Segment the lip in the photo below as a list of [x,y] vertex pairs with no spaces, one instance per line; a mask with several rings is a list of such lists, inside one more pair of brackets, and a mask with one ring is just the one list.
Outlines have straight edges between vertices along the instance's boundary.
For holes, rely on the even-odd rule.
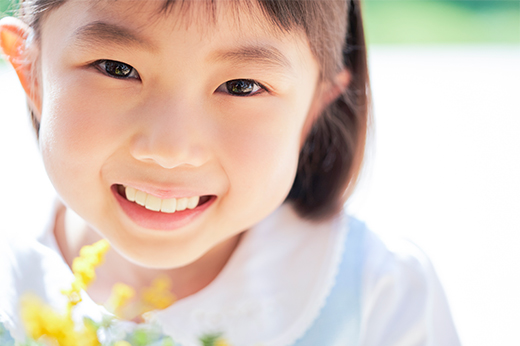
[[185,226],[197,218],[212,205],[216,198],[216,196],[211,196],[209,200],[193,209],[187,209],[183,211],[177,211],[172,214],[153,211],[146,209],[146,208],[128,200],[120,195],[117,190],[117,185],[113,184],[111,188],[113,194],[125,214],[137,225],[147,229],[162,231],[172,231],[181,228]]
[[162,199],[181,198],[187,198],[191,197],[196,196],[208,195],[207,192],[175,187],[157,187],[148,185],[144,185],[137,183],[127,183],[123,184],[114,184],[132,187],[136,189],[147,193],[154,196]]

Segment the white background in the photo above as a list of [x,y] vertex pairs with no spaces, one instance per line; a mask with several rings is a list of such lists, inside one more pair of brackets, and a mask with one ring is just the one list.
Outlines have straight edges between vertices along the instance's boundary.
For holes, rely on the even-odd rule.
[[[364,177],[350,203],[351,211],[366,221],[371,228],[384,236],[400,236],[410,238],[430,256],[444,285],[463,344],[477,346],[502,345],[520,345],[517,329],[520,324],[520,47],[479,46],[462,48],[438,47],[371,47],[370,63],[374,99],[375,121]],[[12,70],[0,65],[0,175],[1,179],[0,218],[3,222],[0,231],[9,235],[24,233],[35,235],[46,218],[54,192],[44,173],[25,108],[23,93]]]

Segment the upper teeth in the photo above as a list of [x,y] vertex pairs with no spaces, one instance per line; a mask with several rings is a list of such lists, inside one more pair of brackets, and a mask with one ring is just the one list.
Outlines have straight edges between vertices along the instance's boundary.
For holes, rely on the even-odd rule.
[[198,205],[199,201],[199,196],[197,196],[186,198],[181,198],[161,199],[155,196],[148,194],[147,193],[128,186],[129,187],[125,187],[125,193],[126,197],[129,201],[134,202],[150,210],[155,211],[159,211],[167,213],[173,213],[176,211],[181,211],[187,209],[194,209]]

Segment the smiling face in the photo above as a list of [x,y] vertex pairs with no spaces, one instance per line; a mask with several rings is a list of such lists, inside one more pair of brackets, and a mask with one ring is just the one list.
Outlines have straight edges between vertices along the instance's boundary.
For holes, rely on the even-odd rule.
[[[178,9],[168,14],[158,14],[162,2],[98,2],[70,0],[46,16],[41,28],[41,61],[42,112],[40,116],[40,145],[46,169],[57,191],[66,204],[112,243],[113,247],[130,260],[148,267],[165,268],[178,267],[193,262],[218,244],[250,228],[282,204],[294,181],[300,148],[310,123],[320,106],[317,89],[319,69],[304,35],[294,32],[289,35],[269,30],[255,12],[241,11],[238,19],[225,2],[219,2],[214,25],[200,15],[189,22],[181,19]],[[188,209],[171,213],[174,209],[188,202]]]

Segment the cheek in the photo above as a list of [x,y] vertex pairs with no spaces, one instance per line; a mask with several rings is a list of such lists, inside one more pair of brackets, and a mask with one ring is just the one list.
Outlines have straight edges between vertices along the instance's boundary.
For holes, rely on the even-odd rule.
[[247,113],[237,112],[245,116],[238,118],[233,118],[232,125],[223,132],[218,140],[222,145],[225,159],[224,166],[231,181],[231,192],[240,190],[240,193],[253,194],[260,200],[272,199],[281,203],[292,185],[296,171],[298,160],[300,136],[305,112],[291,106],[292,103],[275,102],[259,107],[249,107]]
[[93,170],[98,170],[108,155],[114,151],[114,147],[119,141],[118,136],[122,135],[120,118],[123,113],[117,112],[111,107],[110,96],[101,94],[93,88],[85,88],[84,84],[71,77],[58,76],[53,78],[46,78],[45,90],[42,111],[40,133],[40,146],[45,165],[51,179],[56,186],[66,183],[67,179],[74,179],[77,183],[89,176],[93,178],[99,174],[92,174]]

